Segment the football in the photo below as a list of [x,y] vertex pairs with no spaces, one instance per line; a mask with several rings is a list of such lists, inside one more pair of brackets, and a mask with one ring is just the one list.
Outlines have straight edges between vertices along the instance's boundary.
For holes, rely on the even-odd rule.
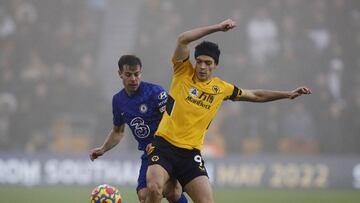
[[120,193],[118,189],[110,185],[106,184],[102,184],[93,189],[93,190],[91,193],[90,202],[93,203],[121,203],[121,197]]

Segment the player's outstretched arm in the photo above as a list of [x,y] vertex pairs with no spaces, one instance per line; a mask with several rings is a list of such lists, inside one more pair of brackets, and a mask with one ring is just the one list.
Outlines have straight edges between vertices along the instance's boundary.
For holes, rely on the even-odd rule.
[[188,47],[188,44],[205,36],[215,32],[221,31],[225,32],[236,27],[236,22],[230,19],[227,19],[220,23],[208,26],[196,28],[188,31],[186,31],[179,35],[174,53],[173,58],[178,61],[181,60],[188,58],[190,51]]
[[124,124],[120,126],[113,126],[102,146],[97,148],[92,149],[89,154],[91,161],[93,161],[100,156],[101,156],[107,151],[111,149],[119,143],[124,135],[124,130],[125,126]]
[[264,90],[243,90],[242,95],[235,100],[241,101],[258,102],[268,102],[283,99],[294,99],[299,96],[304,95],[311,94],[311,90],[308,88],[304,86],[295,89],[291,91],[284,91]]

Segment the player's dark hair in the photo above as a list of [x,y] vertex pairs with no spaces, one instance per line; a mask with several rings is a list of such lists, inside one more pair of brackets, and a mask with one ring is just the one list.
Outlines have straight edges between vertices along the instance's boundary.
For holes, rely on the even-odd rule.
[[196,58],[201,55],[204,55],[209,56],[214,59],[216,66],[219,62],[220,50],[217,44],[212,42],[207,41],[203,41],[195,47],[195,51],[194,54],[195,58]]
[[138,66],[142,67],[142,64],[140,58],[136,57],[138,56],[132,55],[125,55],[121,56],[118,62],[118,66],[121,72],[123,70],[123,66],[126,65],[133,66],[140,65]]

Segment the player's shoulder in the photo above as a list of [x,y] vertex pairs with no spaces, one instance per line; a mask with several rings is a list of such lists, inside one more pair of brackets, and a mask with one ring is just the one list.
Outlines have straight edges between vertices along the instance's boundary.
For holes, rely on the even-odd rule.
[[218,77],[214,77],[213,80],[213,84],[215,84],[221,86],[225,86],[232,85],[232,84]]
[[212,83],[213,87],[212,87],[214,91],[221,93],[220,92],[227,94],[232,91],[233,91],[234,87],[234,85],[220,78],[216,77],[214,77]]
[[143,85],[145,91],[155,93],[159,93],[165,91],[166,91],[165,88],[158,84],[148,82],[144,81],[142,81]]
[[125,89],[122,89],[118,91],[118,92],[113,95],[113,101],[119,101],[123,100],[123,99],[125,93]]
[[146,93],[151,97],[155,99],[157,98],[159,100],[163,100],[167,98],[167,90],[166,92],[165,88],[158,84],[147,82],[145,82],[143,81],[144,88],[143,88]]

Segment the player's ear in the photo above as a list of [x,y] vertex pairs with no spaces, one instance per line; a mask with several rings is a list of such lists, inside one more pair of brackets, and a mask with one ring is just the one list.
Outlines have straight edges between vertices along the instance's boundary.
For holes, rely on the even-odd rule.
[[214,70],[217,70],[218,68],[218,64],[214,63]]
[[118,73],[119,77],[122,79],[123,79],[121,70],[119,68]]

